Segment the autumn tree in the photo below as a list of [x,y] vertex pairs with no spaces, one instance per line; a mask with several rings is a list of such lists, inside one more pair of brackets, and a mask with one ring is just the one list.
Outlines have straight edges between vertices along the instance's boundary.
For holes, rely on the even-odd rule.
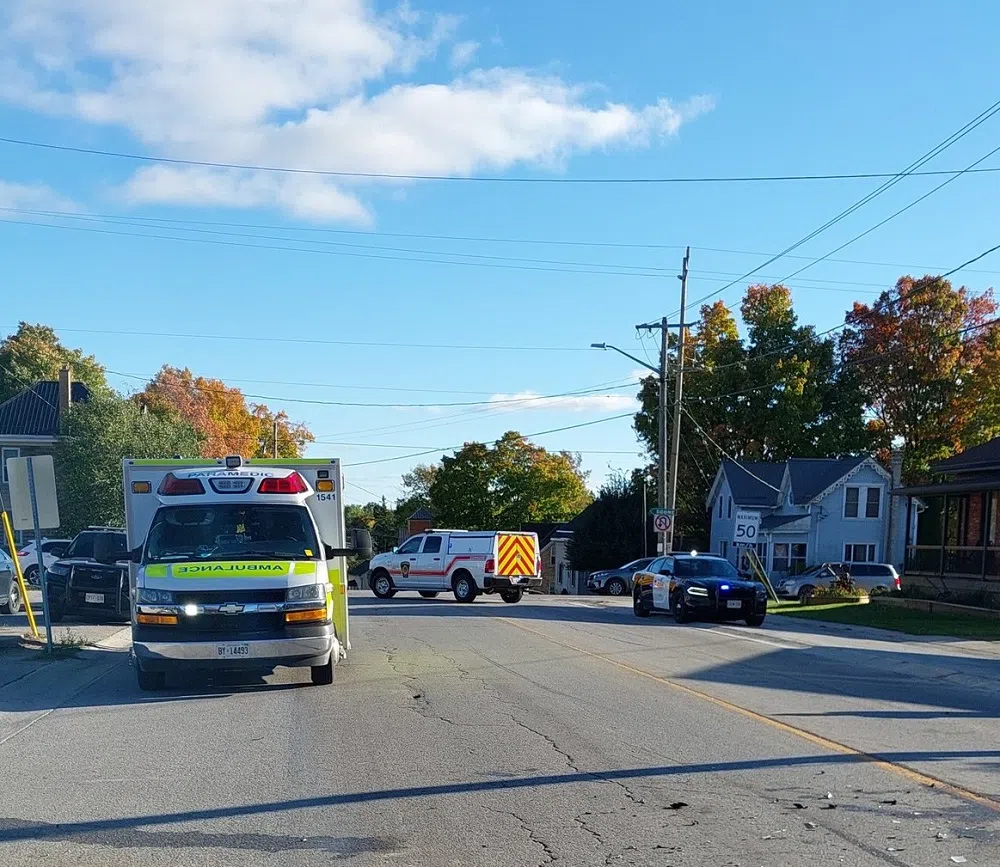
[[853,371],[867,402],[880,451],[885,455],[893,444],[904,446],[904,477],[911,482],[923,477],[930,463],[1000,435],[1000,328],[989,326],[998,309],[991,290],[977,295],[962,287],[955,289],[948,280],[934,276],[916,277],[901,277],[893,289],[882,293],[872,305],[856,303],[847,316],[840,344],[845,367]]
[[200,454],[204,457],[217,457],[234,454],[250,457],[271,457],[274,449],[274,424],[277,423],[277,452],[279,457],[300,457],[304,446],[315,438],[305,425],[291,422],[284,412],[275,413],[263,404],[248,403],[239,388],[228,386],[221,380],[195,376],[189,369],[174,368],[165,365],[138,397],[139,402],[155,413],[171,418],[184,420],[194,428],[200,439]]
[[579,457],[567,452],[550,452],[529,442],[519,433],[511,431],[505,434],[491,446],[480,443],[468,443],[454,455],[444,457],[429,489],[432,510],[437,524],[468,529],[515,529],[528,522],[569,520],[588,505],[592,498],[585,484],[586,474],[581,471]]
[[55,448],[54,456],[62,532],[70,534],[90,525],[124,526],[124,500],[122,482],[122,459],[129,458],[195,457],[198,453],[198,438],[193,428],[185,422],[147,412],[135,402],[112,395],[101,395],[88,402],[74,405],[63,423],[62,435]]
[[39,324],[31,324],[21,321],[16,332],[7,336],[0,344],[0,403],[8,399],[39,381],[57,379],[60,369],[65,366],[70,368],[73,379],[85,383],[93,394],[107,393],[108,389],[103,368],[93,356],[84,354],[82,350],[64,347],[51,327]]

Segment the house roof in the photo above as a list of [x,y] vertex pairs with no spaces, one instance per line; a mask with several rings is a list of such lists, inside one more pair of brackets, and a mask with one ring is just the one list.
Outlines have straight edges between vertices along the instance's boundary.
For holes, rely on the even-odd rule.
[[844,459],[828,458],[811,459],[793,458],[787,461],[792,492],[792,501],[796,504],[805,504],[810,502],[818,495],[833,485],[867,459],[863,457],[842,458]]
[[[6,437],[29,436],[56,437],[59,432],[59,412],[58,408],[59,388],[57,381],[41,381],[0,404],[0,436]],[[71,386],[71,402],[76,403],[90,399],[90,391],[83,383],[73,382]]]
[[809,514],[797,514],[779,515],[773,514],[762,517],[760,524],[760,530],[769,532],[787,526],[796,522],[804,520],[808,521]]
[[774,506],[777,502],[778,492],[784,475],[785,463],[757,462],[744,462],[740,465],[725,458],[722,463],[722,469],[726,476],[735,503],[742,506]]
[[408,520],[433,521],[433,514],[425,507],[421,507],[409,516]]
[[560,530],[565,530],[567,526],[567,522],[530,522],[522,525],[521,530],[528,532],[533,532],[537,534],[539,541],[539,549],[544,548]]
[[981,445],[970,448],[952,457],[933,464],[930,469],[935,473],[958,473],[978,471],[986,469],[996,470],[1000,469],[1000,436]]

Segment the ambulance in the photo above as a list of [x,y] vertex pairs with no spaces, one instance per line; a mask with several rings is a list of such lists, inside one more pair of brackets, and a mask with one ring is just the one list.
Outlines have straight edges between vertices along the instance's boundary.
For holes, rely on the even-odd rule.
[[313,684],[331,684],[335,666],[350,649],[346,555],[371,556],[371,540],[367,530],[346,531],[339,459],[247,460],[235,456],[212,460],[124,460],[123,473],[132,612],[132,655],[140,689],[163,689],[168,674],[194,670],[272,670],[278,666],[309,667]]

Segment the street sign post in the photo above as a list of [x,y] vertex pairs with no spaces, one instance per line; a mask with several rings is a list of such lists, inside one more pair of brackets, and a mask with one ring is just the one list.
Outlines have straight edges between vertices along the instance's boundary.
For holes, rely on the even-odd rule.
[[33,528],[41,583],[43,611],[46,630],[47,653],[53,650],[46,567],[41,551],[41,529],[55,528],[60,525],[52,455],[8,459],[7,467],[14,528],[21,530]]
[[754,511],[738,509],[735,516],[733,542],[737,545],[751,545],[756,544],[759,533],[761,516],[759,511]]
[[662,514],[654,516],[654,528],[657,532],[667,534],[670,530],[672,525],[673,519],[671,515]]

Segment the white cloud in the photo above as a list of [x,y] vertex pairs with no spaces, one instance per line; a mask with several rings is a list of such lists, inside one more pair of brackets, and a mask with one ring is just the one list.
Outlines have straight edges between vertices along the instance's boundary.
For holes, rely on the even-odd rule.
[[512,411],[535,410],[556,410],[577,412],[590,411],[604,411],[608,412],[629,410],[636,408],[637,402],[632,394],[594,394],[545,397],[533,391],[525,391],[514,394],[495,394],[490,398],[490,402],[498,405],[498,408]]
[[461,69],[469,66],[472,62],[480,46],[477,41],[467,40],[456,43],[452,46],[450,60],[450,65],[456,69]]
[[[57,193],[48,186],[40,184],[28,184],[0,181],[0,208],[54,211],[76,211],[80,210],[79,206],[71,200]],[[15,215],[7,217],[0,213],[0,217],[13,219]]]
[[[406,1],[387,14],[378,14],[371,0],[181,0],[154,3],[129,0],[7,0],[0,9],[0,98],[37,110],[121,129],[141,141],[152,154],[176,158],[353,172],[470,174],[526,166],[561,167],[571,154],[618,146],[643,147],[675,134],[683,124],[712,107],[704,96],[676,104],[666,99],[641,107],[594,99],[597,90],[513,67],[468,71],[448,81],[429,83],[411,80],[420,64],[445,49],[456,70],[474,62],[477,42],[456,39],[460,23],[456,17],[424,13]],[[140,169],[124,191],[134,201],[222,204],[237,207],[274,206],[307,218],[359,221],[371,217],[356,192],[361,182],[319,176],[171,169]]]

